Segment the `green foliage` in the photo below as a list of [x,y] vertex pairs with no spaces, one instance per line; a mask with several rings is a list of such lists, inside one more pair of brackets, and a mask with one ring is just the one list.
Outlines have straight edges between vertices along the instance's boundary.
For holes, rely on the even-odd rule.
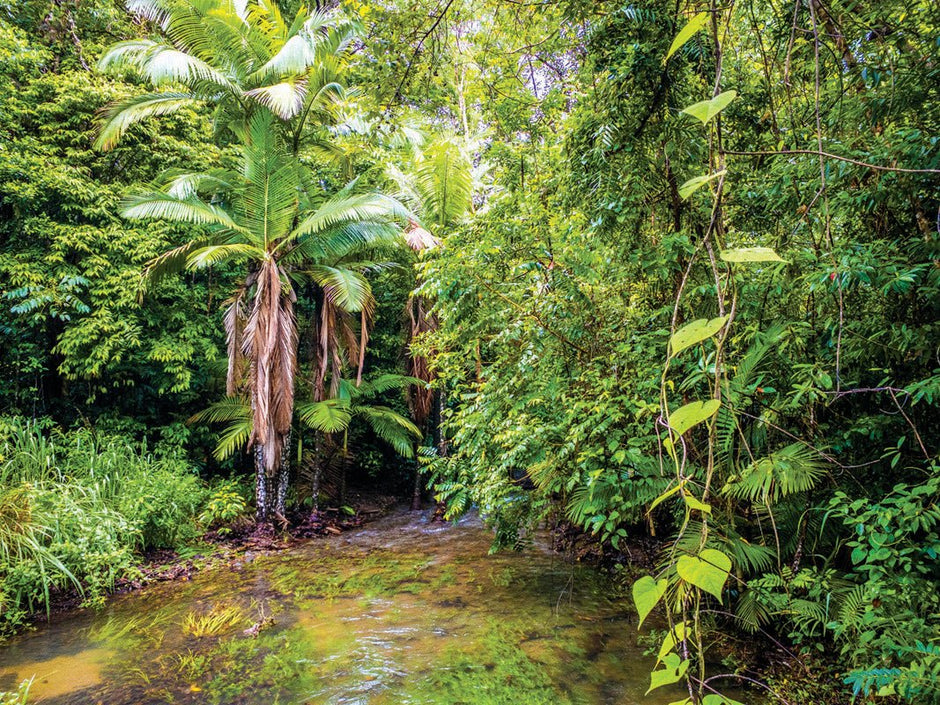
[[223,482],[212,488],[205,503],[203,511],[199,516],[200,523],[211,528],[218,528],[221,524],[220,533],[225,533],[227,525],[246,515],[248,511],[248,507],[241,490],[236,484],[229,482]]
[[0,692],[0,705],[26,705],[29,701],[29,691],[31,687],[32,680],[21,682],[16,691],[6,692]]
[[[491,89],[469,112],[467,123],[493,126],[477,157],[491,163],[494,188],[418,267],[441,326],[415,346],[427,356],[448,401],[443,412],[446,451],[429,464],[451,517],[476,505],[497,531],[497,544],[509,546],[542,518],[563,516],[615,547],[650,530],[669,539],[657,573],[638,584],[641,617],[660,604],[669,620],[690,625],[685,676],[703,699],[707,695],[703,633],[710,628],[784,633],[797,647],[828,655],[859,696],[879,692],[913,702],[930,701],[937,584],[932,489],[934,483],[940,413],[935,351],[940,295],[935,177],[940,164],[937,103],[930,99],[938,54],[936,21],[927,4],[892,2],[865,5],[803,3],[784,13],[758,4],[679,8],[665,1],[627,8],[612,2],[518,9],[530,21],[556,21],[540,37],[515,37],[495,15],[479,14],[485,44],[472,32],[439,58],[456,78],[444,87],[406,89],[437,106],[448,89],[460,98]],[[505,45],[549,68],[507,67],[489,55]],[[684,655],[656,678],[678,678]],[[466,55],[475,59],[474,75],[460,83]],[[560,69],[562,55],[579,57]]]
[[196,535],[195,520],[206,494],[201,483],[181,461],[171,457],[157,458],[128,444],[125,439],[97,439],[85,432],[45,434],[36,424],[14,419],[3,422],[0,480],[0,631],[16,627],[31,611],[48,607],[52,590],[80,589],[87,604],[98,604],[119,579],[136,574],[137,550],[175,547]]

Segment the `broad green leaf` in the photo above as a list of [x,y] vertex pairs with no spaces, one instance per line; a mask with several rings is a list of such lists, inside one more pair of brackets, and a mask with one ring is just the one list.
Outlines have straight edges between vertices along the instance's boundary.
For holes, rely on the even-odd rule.
[[703,502],[696,498],[694,495],[686,494],[683,498],[687,506],[691,509],[700,511],[706,514],[710,514],[712,510],[711,505]]
[[680,48],[686,43],[699,31],[706,25],[709,15],[705,12],[701,12],[694,16],[683,28],[676,36],[671,44],[664,61],[664,63]]
[[711,319],[698,319],[689,323],[675,332],[670,339],[669,344],[670,354],[674,356],[683,350],[715,335],[723,328],[729,318],[725,316]]
[[733,90],[723,92],[711,99],[700,102],[687,107],[681,111],[700,120],[705,125],[729,105],[738,94]]
[[667,579],[654,580],[651,576],[644,576],[635,582],[632,589],[633,599],[639,614],[639,627],[643,622],[665,593],[667,586]]
[[683,200],[687,199],[702,186],[726,173],[726,169],[709,175],[694,177],[683,183],[678,189],[678,193]]
[[678,492],[683,484],[679,484],[663,493],[653,501],[647,511],[647,513],[651,513],[657,506],[670,497]]
[[738,248],[723,250],[720,254],[721,259],[727,262],[735,263],[758,262],[784,262],[788,261],[778,256],[773,249],[764,247],[748,247],[746,248]]
[[677,435],[681,435],[696,425],[708,419],[718,411],[721,405],[718,400],[713,399],[706,401],[698,401],[687,404],[681,407],[669,415],[669,424],[671,428]]
[[658,653],[657,664],[665,658],[667,654],[673,651],[676,645],[684,640],[687,633],[685,621],[676,624],[673,630],[668,632]]
[[651,683],[650,688],[645,692],[647,694],[660,687],[678,682],[685,674],[689,666],[689,660],[681,660],[678,654],[670,653],[664,660],[664,668],[651,672]]
[[703,549],[697,557],[685,555],[679,557],[676,568],[681,579],[713,595],[721,602],[722,596],[722,590],[730,572],[731,566],[731,561],[725,554],[714,549]]
[[702,705],[744,705],[740,702],[719,694],[707,694],[702,701]]

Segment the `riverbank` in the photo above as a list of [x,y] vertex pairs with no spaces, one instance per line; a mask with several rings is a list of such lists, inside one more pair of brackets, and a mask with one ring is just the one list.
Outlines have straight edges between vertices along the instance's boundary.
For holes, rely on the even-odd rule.
[[361,492],[352,494],[347,505],[352,513],[333,507],[326,507],[314,517],[307,516],[278,531],[272,526],[260,528],[247,520],[236,522],[222,530],[217,529],[206,532],[195,542],[179,549],[154,549],[142,553],[126,575],[115,579],[113,589],[92,604],[88,604],[86,595],[70,583],[63,589],[52,589],[49,596],[49,609],[34,611],[24,618],[17,632],[37,628],[55,619],[86,609],[102,609],[110,598],[139,590],[155,584],[191,581],[197,573],[207,570],[236,566],[247,558],[252,561],[256,556],[285,551],[317,537],[337,536],[383,517],[400,503],[400,499],[393,496],[375,493]]

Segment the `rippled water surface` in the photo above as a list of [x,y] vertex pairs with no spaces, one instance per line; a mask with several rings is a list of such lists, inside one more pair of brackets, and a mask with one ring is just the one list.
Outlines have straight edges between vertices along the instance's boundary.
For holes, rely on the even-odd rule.
[[[278,554],[247,558],[235,567],[204,571],[190,582],[160,585],[112,600],[104,611],[69,615],[0,647],[0,691],[12,689],[22,679],[34,677],[30,701],[62,705],[172,703],[459,704],[667,703],[681,698],[680,691],[659,691],[644,699],[651,661],[637,645],[636,620],[623,599],[610,601],[607,579],[590,569],[567,564],[538,544],[521,553],[488,555],[490,537],[475,518],[456,525],[429,523],[426,514],[399,513],[333,539],[317,540]],[[269,616],[274,622],[254,636],[244,631]]]

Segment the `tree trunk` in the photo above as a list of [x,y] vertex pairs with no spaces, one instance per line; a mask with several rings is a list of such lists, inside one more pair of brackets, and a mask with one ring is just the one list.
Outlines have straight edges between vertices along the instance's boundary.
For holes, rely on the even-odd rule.
[[281,458],[278,470],[276,485],[276,496],[274,510],[275,517],[279,520],[286,523],[286,498],[290,476],[290,465],[289,460],[291,435],[289,432],[284,440],[281,451]]
[[422,507],[422,478],[420,465],[416,465],[415,472],[412,500],[410,509],[413,511],[419,511]]
[[255,444],[254,449],[255,470],[256,478],[256,523],[263,524],[269,522],[270,508],[270,483],[266,471],[264,459],[264,447],[260,444]]

